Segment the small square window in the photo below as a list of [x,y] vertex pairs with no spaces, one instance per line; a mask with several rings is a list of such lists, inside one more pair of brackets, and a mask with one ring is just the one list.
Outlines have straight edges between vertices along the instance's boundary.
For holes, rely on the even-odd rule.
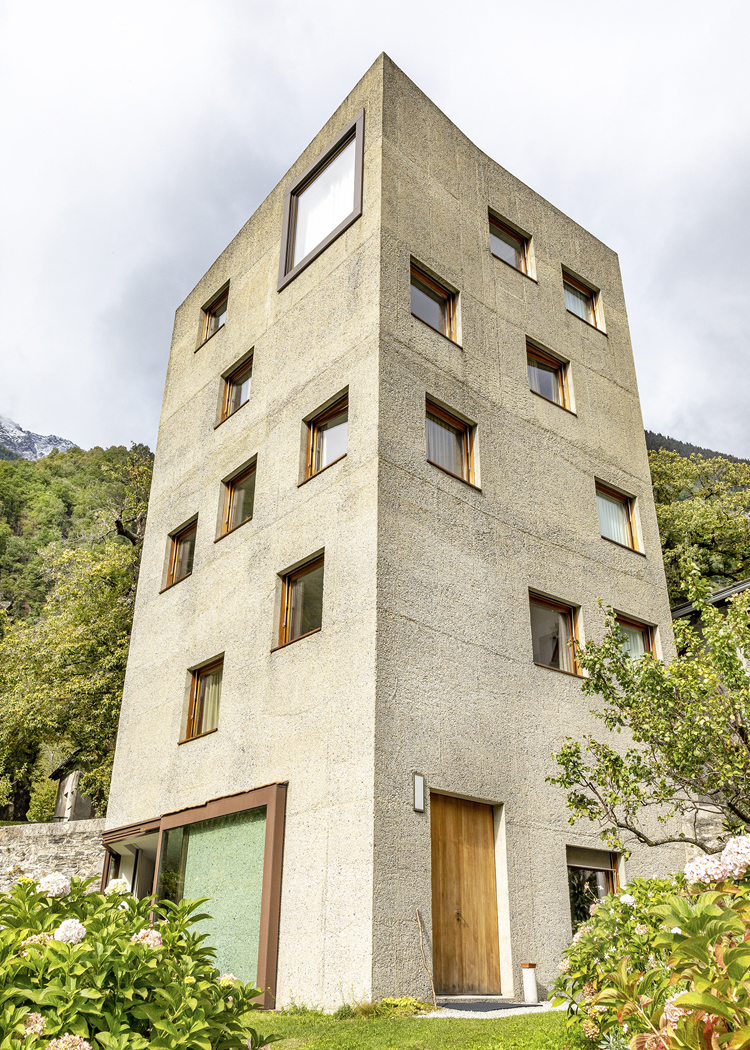
[[533,650],[533,660],[537,664],[574,674],[579,674],[573,646],[569,643],[576,641],[576,610],[572,607],[532,595],[530,599],[530,609]]
[[212,336],[225,324],[226,318],[228,299],[228,289],[213,302],[204,309],[204,325],[202,338],[202,342],[206,341]]
[[456,341],[455,306],[455,296],[448,290],[430,278],[412,264],[411,269],[411,314],[451,340]]
[[219,708],[223,671],[223,659],[192,672],[191,692],[189,704],[187,725],[184,740],[190,739],[210,732],[218,727]]
[[197,527],[197,522],[195,521],[172,537],[168,574],[166,587],[172,586],[192,573]]
[[306,464],[306,476],[311,477],[344,456],[347,451],[348,423],[348,394],[308,423],[308,452]]
[[570,408],[567,386],[567,368],[564,363],[537,349],[531,345],[527,343],[527,362],[529,385],[531,391],[552,402],[565,408]]
[[593,326],[597,327],[596,298],[596,292],[564,273],[563,278],[566,309]]
[[279,645],[281,646],[321,629],[324,569],[324,559],[322,556],[283,578]]
[[225,496],[221,535],[225,535],[252,518],[253,513],[256,473],[255,462],[251,467],[225,482]]
[[225,387],[222,405],[221,420],[226,419],[246,403],[249,399],[252,374],[252,358],[225,378]]
[[279,291],[315,258],[362,214],[362,185],[364,126],[364,109],[346,126],[335,140],[291,186],[285,197],[281,253],[278,283]]
[[472,427],[431,402],[426,400],[426,430],[427,460],[452,475],[474,485]]
[[528,275],[529,271],[528,260],[528,240],[490,215],[489,219],[491,251],[493,255],[515,268]]
[[632,499],[597,483],[596,487],[597,505],[601,536],[614,542],[632,549],[637,549],[635,530],[633,526]]
[[567,847],[567,859],[568,881],[572,925],[574,933],[589,920],[591,913],[591,906],[617,890],[618,884],[617,870],[618,858],[616,854],[601,850],[571,847]]
[[646,654],[655,655],[653,632],[650,626],[618,615],[617,624],[623,639],[623,652],[635,660]]

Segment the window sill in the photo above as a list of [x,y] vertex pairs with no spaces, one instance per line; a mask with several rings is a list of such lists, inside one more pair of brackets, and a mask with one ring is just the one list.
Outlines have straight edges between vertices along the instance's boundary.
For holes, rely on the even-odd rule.
[[337,463],[346,458],[347,453],[344,453],[319,470],[300,481],[296,487],[300,487],[310,481],[324,472]]
[[459,481],[476,491],[481,493],[482,489],[471,482],[457,475],[438,464],[433,461],[427,460],[428,463],[440,470],[447,475]]
[[194,352],[197,352],[211,340],[218,332],[222,331],[226,324],[222,324],[212,334],[205,339],[196,347]]
[[548,403],[572,415],[577,418],[577,413],[566,406],[553,401],[536,391],[530,389],[529,392]]
[[560,668],[556,668],[549,665],[542,664],[535,661],[533,661],[534,665],[535,666],[558,673],[581,680],[585,677],[578,672],[570,672]]
[[589,327],[597,331],[606,337],[608,337],[607,332],[595,324],[593,324],[572,311],[566,308],[566,312],[575,317],[580,321],[585,324]]
[[242,527],[254,519],[252,515],[251,516],[232,528],[222,533],[212,542],[216,543],[235,532]]
[[619,543],[620,542],[602,535],[601,538],[621,549],[627,550],[644,558],[646,557],[645,553],[633,547]]
[[321,632],[322,628],[317,628],[306,633],[272,648],[270,652],[275,652],[304,639]]
[[232,412],[225,416],[221,419],[214,425],[214,429],[216,429],[228,420],[234,417],[249,401],[250,400],[243,402],[239,407]]
[[538,286],[539,281],[523,270],[517,267],[491,252],[491,256],[498,261],[502,262],[504,265],[527,278]]
[[179,747],[181,745],[191,741],[203,738],[216,732],[218,727],[210,730],[203,733],[197,734],[194,736],[185,738],[177,742]]
[[174,581],[163,588],[159,592],[159,594],[162,594],[176,586],[181,582],[189,578],[192,574],[192,572],[187,574],[179,579]]
[[457,342],[457,340],[435,328],[423,319],[412,313],[411,316],[433,332],[437,334],[442,338],[450,342],[459,349],[463,350],[462,345]]

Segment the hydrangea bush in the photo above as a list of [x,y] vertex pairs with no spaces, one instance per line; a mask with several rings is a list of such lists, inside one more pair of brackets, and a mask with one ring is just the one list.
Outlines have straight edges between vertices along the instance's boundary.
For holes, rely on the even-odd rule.
[[62,875],[49,875],[38,883],[22,878],[8,894],[0,895],[0,1050],[192,1050],[235,1050],[264,1047],[279,1037],[259,1034],[253,1027],[258,989],[214,968],[214,950],[205,944],[206,935],[191,932],[191,925],[209,916],[197,913],[206,899],[159,905],[166,917],[152,923],[153,904],[130,895],[124,882],[109,885],[106,893],[92,891],[93,880],[68,879]]
[[[585,987],[571,977],[578,945],[570,945],[562,966],[568,970],[557,983],[569,1006],[569,1020],[579,1024],[584,1035],[604,1046],[626,1033],[632,1050],[742,1050],[750,1049],[750,835],[730,839],[720,855],[701,856],[687,864],[682,882],[662,902],[649,904],[643,917],[653,933],[649,953],[625,951],[615,967],[608,967],[606,951],[597,966],[596,981]],[[606,904],[606,899],[580,934],[579,943],[589,936]],[[633,894],[635,882],[627,887],[629,897]],[[627,894],[619,894],[621,903]]]

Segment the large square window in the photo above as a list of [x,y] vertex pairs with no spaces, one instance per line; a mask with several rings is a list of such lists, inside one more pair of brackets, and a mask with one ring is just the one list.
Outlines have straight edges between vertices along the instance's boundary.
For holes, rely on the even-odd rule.
[[633,524],[632,500],[626,496],[597,483],[596,488],[597,505],[601,536],[618,544],[633,549],[637,549],[636,536]]
[[527,365],[530,390],[549,401],[568,409],[570,409],[567,386],[567,369],[564,363],[539,350],[531,344],[527,344]]
[[223,673],[223,659],[192,672],[191,689],[184,741],[212,732],[218,727],[219,706]]
[[468,483],[473,484],[473,468],[472,429],[469,425],[428,400],[426,404],[426,431],[427,461]]
[[635,660],[646,654],[654,656],[653,630],[650,626],[628,618],[617,616],[617,625],[621,635],[623,652]]
[[225,377],[221,417],[222,421],[234,413],[249,400],[252,376],[252,370],[253,364],[252,357]]
[[197,520],[193,522],[172,536],[171,542],[167,580],[166,586],[169,587],[192,574],[197,527]]
[[563,278],[566,309],[593,326],[597,327],[596,294],[593,290],[564,273]]
[[530,610],[533,651],[533,659],[536,664],[577,675],[578,670],[573,647],[576,637],[576,610],[572,607],[533,595],[530,595]]
[[321,471],[346,455],[348,431],[348,394],[308,423],[308,451],[305,476],[309,477]]
[[324,569],[324,560],[322,556],[283,577],[282,589],[281,616],[279,638],[279,647],[320,630],[322,625],[322,612]]
[[279,291],[361,215],[364,126],[364,110],[358,115],[316,159],[288,190],[285,199],[278,287]]
[[251,519],[253,514],[256,473],[256,462],[249,467],[225,482],[225,490],[224,509],[221,534],[225,535]]
[[411,314],[451,340],[456,341],[455,306],[455,297],[452,292],[435,281],[412,264],[411,269]]
[[489,220],[491,251],[493,255],[515,268],[528,275],[529,271],[528,262],[528,240],[523,236],[490,215]]

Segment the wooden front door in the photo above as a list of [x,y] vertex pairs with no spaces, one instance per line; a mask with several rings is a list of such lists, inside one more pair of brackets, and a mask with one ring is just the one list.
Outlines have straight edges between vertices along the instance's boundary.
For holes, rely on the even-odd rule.
[[430,798],[431,823],[433,951],[434,981],[439,994],[500,994],[499,948],[495,864],[493,806],[431,793]]

